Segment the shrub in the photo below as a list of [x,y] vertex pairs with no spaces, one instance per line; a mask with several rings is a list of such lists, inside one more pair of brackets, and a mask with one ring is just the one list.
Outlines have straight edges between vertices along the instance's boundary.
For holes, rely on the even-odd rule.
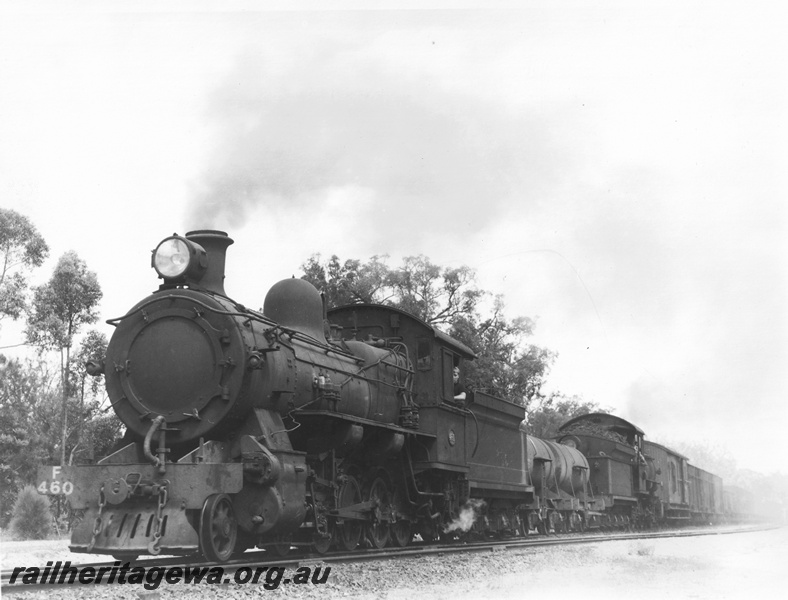
[[46,539],[53,528],[53,518],[50,511],[49,500],[47,496],[39,495],[33,486],[25,486],[19,493],[13,508],[10,526],[12,532],[20,539]]

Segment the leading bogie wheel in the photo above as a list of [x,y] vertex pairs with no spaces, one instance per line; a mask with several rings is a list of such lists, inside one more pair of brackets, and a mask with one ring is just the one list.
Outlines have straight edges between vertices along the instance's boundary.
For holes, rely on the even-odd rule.
[[238,528],[231,498],[226,494],[215,494],[207,498],[201,512],[199,536],[200,548],[204,556],[211,562],[225,562],[229,560],[235,551],[238,534]]

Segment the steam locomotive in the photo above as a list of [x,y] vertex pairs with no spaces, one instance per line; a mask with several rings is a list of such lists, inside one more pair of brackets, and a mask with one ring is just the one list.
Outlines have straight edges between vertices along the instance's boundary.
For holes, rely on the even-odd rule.
[[111,404],[127,431],[118,449],[95,464],[41,468],[39,492],[66,494],[72,507],[85,513],[72,535],[71,551],[129,558],[145,555],[202,553],[210,561],[224,562],[245,549],[259,546],[282,554],[293,546],[307,546],[322,554],[332,548],[407,546],[417,534],[426,541],[451,538],[467,530],[479,535],[514,535],[602,526],[636,526],[721,513],[721,501],[700,505],[719,482],[692,475],[686,458],[643,439],[643,431],[622,419],[606,414],[585,415],[564,425],[556,442],[534,438],[523,431],[524,407],[479,391],[468,393],[464,404],[454,402],[452,369],[475,357],[471,349],[412,315],[392,307],[357,303],[328,311],[320,292],[300,278],[280,281],[269,290],[261,312],[245,307],[224,293],[225,252],[234,241],[221,231],[204,230],[166,237],[152,253],[152,264],[163,284],[123,316],[108,322],[116,327],[103,360],[87,364],[90,374],[104,374]]

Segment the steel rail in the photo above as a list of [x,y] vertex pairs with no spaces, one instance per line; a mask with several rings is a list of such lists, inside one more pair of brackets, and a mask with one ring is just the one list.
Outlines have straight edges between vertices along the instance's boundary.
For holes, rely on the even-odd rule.
[[[524,549],[599,543],[604,542],[748,533],[778,529],[778,525],[723,527],[637,532],[587,532],[579,534],[551,534],[547,536],[532,536],[467,542],[445,543],[435,543],[415,542],[404,548],[363,549],[352,552],[332,552],[320,554],[314,552],[300,553],[296,550],[292,555],[281,557],[272,552],[261,550],[249,551],[225,563],[216,563],[180,556],[161,558],[145,558],[132,561],[121,561],[71,564],[70,567],[78,569],[112,567],[118,562],[122,566],[130,562],[132,567],[156,568],[205,568],[222,567],[225,577],[232,581],[235,571],[260,566],[294,568],[332,563],[339,564],[389,559],[465,553],[500,552]],[[45,583],[25,584],[17,581],[11,585],[10,580],[13,569],[0,571],[0,584],[3,595],[58,588],[77,584],[59,583]],[[84,585],[122,585],[103,582]]]

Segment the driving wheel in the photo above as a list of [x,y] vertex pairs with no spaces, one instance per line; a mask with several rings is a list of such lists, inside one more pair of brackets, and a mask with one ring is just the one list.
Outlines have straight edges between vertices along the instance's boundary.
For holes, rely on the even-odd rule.
[[[345,518],[342,523],[337,525],[337,540],[340,547],[347,551],[355,550],[359,543],[363,529],[362,522],[358,520]],[[361,503],[361,494],[359,486],[356,479],[352,476],[347,476],[345,481],[340,487],[338,499],[338,509],[345,508]]]
[[371,521],[365,524],[366,536],[374,548],[382,549],[386,546],[389,540],[390,533],[389,528],[389,516],[391,512],[390,496],[387,485],[383,479],[378,476],[372,483],[367,492],[366,496],[367,500],[373,502],[372,518]]

